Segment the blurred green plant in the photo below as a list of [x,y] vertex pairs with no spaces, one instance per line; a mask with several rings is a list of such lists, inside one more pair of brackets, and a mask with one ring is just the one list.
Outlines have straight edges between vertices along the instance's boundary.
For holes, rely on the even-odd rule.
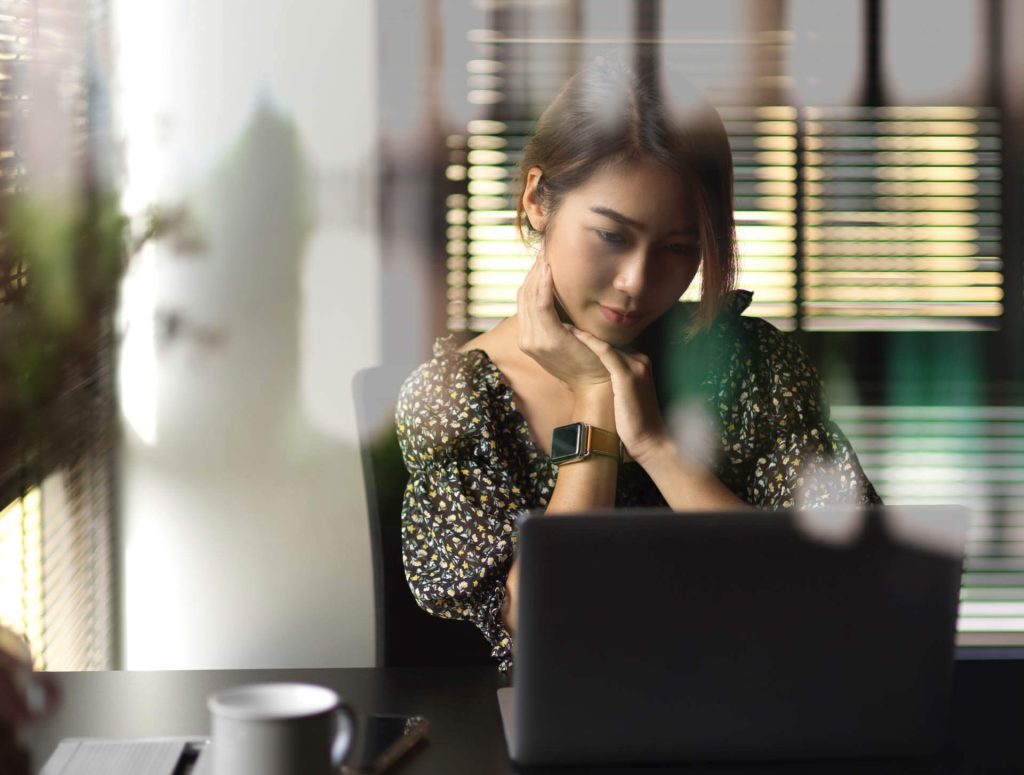
[[26,465],[45,468],[65,462],[61,457],[81,446],[83,429],[95,423],[82,422],[89,409],[89,400],[99,390],[110,390],[109,379],[113,325],[121,279],[131,257],[147,242],[172,232],[179,242],[194,250],[199,240],[190,229],[183,210],[152,208],[135,236],[129,219],[121,209],[118,192],[85,192],[63,198],[35,193],[15,192],[0,197],[0,490]]

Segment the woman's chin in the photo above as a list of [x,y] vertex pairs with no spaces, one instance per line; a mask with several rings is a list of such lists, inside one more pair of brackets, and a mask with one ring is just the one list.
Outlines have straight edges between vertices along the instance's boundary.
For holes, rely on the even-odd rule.
[[604,325],[591,327],[588,332],[618,349],[629,350],[645,326],[640,326],[627,328],[620,326],[615,326],[606,324]]

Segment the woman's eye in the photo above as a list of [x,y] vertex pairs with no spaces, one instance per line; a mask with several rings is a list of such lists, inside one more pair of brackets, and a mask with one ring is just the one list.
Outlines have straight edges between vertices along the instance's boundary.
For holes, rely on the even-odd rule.
[[672,243],[667,246],[668,251],[677,255],[692,256],[700,254],[700,246],[693,243]]
[[595,230],[600,239],[605,242],[614,245],[621,245],[625,243],[625,238],[620,234],[613,232],[602,230]]

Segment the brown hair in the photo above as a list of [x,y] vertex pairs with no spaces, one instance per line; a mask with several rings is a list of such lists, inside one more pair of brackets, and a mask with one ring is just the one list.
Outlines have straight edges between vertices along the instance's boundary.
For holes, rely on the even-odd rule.
[[564,195],[581,185],[604,164],[647,158],[676,173],[693,196],[696,206],[703,275],[700,307],[694,319],[694,331],[707,328],[718,313],[723,297],[734,285],[736,269],[732,155],[724,126],[718,112],[690,87],[683,100],[667,105],[652,80],[639,78],[624,66],[599,63],[573,76],[540,117],[520,162],[520,193],[516,211],[516,228],[525,242],[543,236],[530,223],[522,200],[528,171],[537,166],[543,171],[536,193],[549,218],[556,213]]

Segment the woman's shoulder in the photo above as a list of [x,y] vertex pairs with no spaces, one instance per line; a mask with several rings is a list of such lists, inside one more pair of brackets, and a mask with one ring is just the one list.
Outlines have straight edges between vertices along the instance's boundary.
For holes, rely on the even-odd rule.
[[433,347],[431,359],[417,367],[404,382],[399,393],[396,416],[400,427],[426,424],[457,432],[479,423],[491,413],[487,410],[502,396],[500,374],[484,351],[476,348],[460,349],[454,334],[436,339]]
[[752,293],[743,291],[713,331],[719,339],[721,372],[718,377],[718,384],[733,386],[738,399],[734,406],[742,412],[750,412],[758,406],[758,398],[765,401],[773,408],[775,416],[796,412],[817,416],[824,406],[823,385],[812,360],[792,333],[782,330],[769,320],[742,314],[750,305]]
[[807,363],[807,356],[794,337],[766,319],[744,314],[753,302],[753,292],[746,290],[737,290],[728,294],[720,312],[709,332],[710,336],[742,358],[745,368],[758,367],[776,367],[783,364],[803,365]]

